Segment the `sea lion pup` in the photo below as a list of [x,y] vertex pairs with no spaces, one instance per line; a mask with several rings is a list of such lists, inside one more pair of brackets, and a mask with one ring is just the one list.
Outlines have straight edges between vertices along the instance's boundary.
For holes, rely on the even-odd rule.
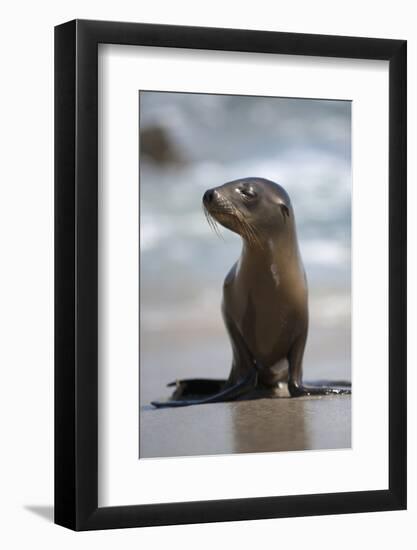
[[350,383],[339,382],[335,385],[304,385],[302,381],[302,363],[308,330],[308,297],[307,282],[299,250],[293,209],[288,194],[280,185],[263,178],[246,178],[233,181],[206,191],[203,197],[203,206],[209,223],[216,229],[216,222],[241,236],[243,243],[241,255],[226,277],[223,288],[222,314],[231,342],[233,353],[231,372],[227,381],[215,380],[193,379],[174,382],[170,386],[177,386],[170,401],[151,403],[156,407],[172,407],[228,401],[243,397],[273,395],[273,391],[280,382],[288,382],[288,390],[291,397],[350,393]]

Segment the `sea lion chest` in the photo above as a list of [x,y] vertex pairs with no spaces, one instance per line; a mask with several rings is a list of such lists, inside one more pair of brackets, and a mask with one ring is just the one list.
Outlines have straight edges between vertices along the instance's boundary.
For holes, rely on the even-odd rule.
[[239,330],[254,356],[267,367],[272,366],[287,356],[290,348],[308,317],[307,308],[307,291],[303,269],[301,263],[281,262],[268,255],[259,254],[255,257],[243,253],[239,260],[231,269],[225,280],[223,290],[223,313],[232,320]]

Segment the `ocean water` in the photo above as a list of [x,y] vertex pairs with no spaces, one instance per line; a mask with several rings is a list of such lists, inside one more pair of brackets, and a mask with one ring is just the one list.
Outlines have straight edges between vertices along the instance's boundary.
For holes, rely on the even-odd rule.
[[222,282],[227,272],[240,255],[241,238],[223,228],[220,238],[213,233],[207,223],[201,207],[201,198],[206,189],[241,177],[256,176],[275,180],[287,190],[294,206],[300,247],[309,285],[310,331],[304,370],[313,376],[350,377],[351,167],[351,103],[344,101],[292,99],[286,98],[256,98],[195,94],[140,92],[140,256],[141,396],[144,401],[165,395],[165,383],[181,376],[227,376],[231,355],[220,312]]

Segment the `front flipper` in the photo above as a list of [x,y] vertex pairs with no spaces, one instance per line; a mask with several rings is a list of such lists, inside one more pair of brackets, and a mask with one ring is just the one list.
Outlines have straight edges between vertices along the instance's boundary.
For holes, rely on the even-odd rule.
[[190,398],[194,399],[201,398],[216,394],[223,390],[226,384],[226,380],[212,379],[196,379],[187,379],[177,380],[168,384],[167,387],[176,387],[173,392],[172,399],[176,400],[184,398]]
[[[163,402],[154,401],[150,404],[157,408],[180,407],[194,405],[214,403],[234,400],[248,393],[257,386],[258,374],[258,364],[249,350],[247,345],[234,321],[223,311],[225,324],[228,331],[232,346],[233,352],[233,362],[230,376],[226,383],[221,380],[193,379],[170,383],[176,388],[171,399]],[[210,394],[210,389],[214,391]]]
[[257,378],[257,372],[255,367],[248,372],[247,376],[238,381],[236,384],[226,387],[221,391],[210,396],[197,399],[176,399],[163,402],[155,401],[151,403],[154,407],[159,408],[180,407],[193,405],[206,404],[227,401],[232,401],[256,386]]
[[323,395],[346,395],[351,394],[351,387],[346,384],[340,385],[340,387],[337,383],[334,385],[317,385],[313,384],[303,385],[297,385],[289,382],[288,387],[289,392],[292,397],[312,396]]
[[333,382],[323,381],[306,385],[302,381],[302,363],[307,334],[307,329],[305,331],[294,344],[288,356],[289,370],[288,390],[292,398],[293,397],[328,395],[336,395],[351,394],[351,384],[346,381],[337,381]]

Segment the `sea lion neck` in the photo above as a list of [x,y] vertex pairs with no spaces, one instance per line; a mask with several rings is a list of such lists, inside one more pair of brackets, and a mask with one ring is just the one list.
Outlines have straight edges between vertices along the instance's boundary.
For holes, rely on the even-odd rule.
[[304,270],[296,238],[290,238],[288,234],[279,237],[270,238],[262,242],[261,245],[242,239],[243,243],[241,255],[238,264],[238,272],[247,282],[250,281],[257,287],[262,288],[273,288],[274,292],[283,289],[290,294],[297,293],[301,289],[305,288],[305,281]]
[[253,261],[262,262],[266,261],[267,263],[283,261],[287,262],[293,260],[300,262],[300,256],[295,229],[288,232],[272,235],[257,242],[250,241],[242,236],[242,256],[249,258]]

